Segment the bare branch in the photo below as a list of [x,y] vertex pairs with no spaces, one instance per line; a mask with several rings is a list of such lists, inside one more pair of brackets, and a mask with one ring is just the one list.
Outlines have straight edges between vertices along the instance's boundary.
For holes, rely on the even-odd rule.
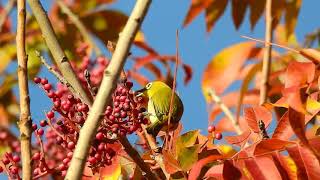
[[266,11],[266,17],[265,22],[266,20],[265,37],[265,49],[263,59],[262,78],[261,86],[260,91],[260,105],[264,104],[267,100],[267,96],[269,87],[268,77],[269,78],[271,62],[271,53],[272,47],[270,44],[270,43],[272,40],[272,0],[267,0],[266,3],[265,7]]
[[92,103],[92,98],[86,92],[78,78],[74,72],[72,67],[67,58],[58,41],[54,31],[46,13],[41,4],[39,0],[28,0],[28,2],[33,13],[37,21],[42,32],[42,35],[57,65],[63,76],[71,85],[78,93],[77,95],[81,95],[80,99],[83,99],[85,104],[86,102],[90,107]]
[[26,54],[25,47],[25,35],[26,13],[26,7],[25,0],[17,0],[17,32],[16,39],[17,49],[18,71],[19,94],[20,96],[20,118],[19,125],[21,146],[22,168],[22,173],[23,179],[28,180],[32,178],[31,153],[31,140],[32,130],[31,125],[32,123],[30,109],[30,102],[28,86],[28,79],[27,64],[28,58]]
[[[76,146],[72,160],[65,179],[71,180],[76,179],[80,179],[85,165],[89,149],[90,149],[91,141],[96,133],[97,129],[104,114],[105,109],[108,104],[110,104],[112,94],[117,85],[117,81],[121,73],[123,67],[126,61],[127,56],[131,45],[133,41],[135,36],[138,31],[147,11],[150,4],[152,0],[137,0],[136,4],[133,10],[131,15],[128,20],[126,25],[121,33],[118,41],[117,46],[113,55],[110,63],[105,70],[103,79],[94,103],[90,110],[86,121],[81,130],[78,142]],[[153,179],[156,179],[156,177],[153,173],[149,173],[145,172]],[[142,170],[144,169],[140,167]]]

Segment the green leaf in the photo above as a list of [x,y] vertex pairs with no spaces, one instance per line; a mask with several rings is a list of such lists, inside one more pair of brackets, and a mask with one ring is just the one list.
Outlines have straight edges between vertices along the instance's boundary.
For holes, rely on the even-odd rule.
[[198,153],[199,151],[201,146],[199,144],[190,147],[186,147],[181,149],[178,155],[178,160],[182,169],[182,170],[187,171],[191,169],[194,163],[196,163],[198,160]]
[[199,134],[199,130],[192,130],[194,131],[190,131],[180,136],[176,142],[176,155],[178,155],[178,154],[183,148],[193,146],[195,143]]

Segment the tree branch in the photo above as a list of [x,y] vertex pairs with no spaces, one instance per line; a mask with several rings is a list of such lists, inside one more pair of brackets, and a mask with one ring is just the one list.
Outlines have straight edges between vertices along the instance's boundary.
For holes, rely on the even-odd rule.
[[4,7],[3,12],[0,17],[0,33],[2,30],[2,28],[6,20],[14,6],[16,2],[16,0],[10,0],[6,3],[8,4]]
[[[147,11],[150,4],[152,0],[137,0],[136,4],[131,15],[128,20],[126,25],[121,33],[117,44],[116,49],[113,55],[110,63],[106,69],[105,68],[104,76],[95,101],[90,109],[88,117],[80,132],[79,140],[75,149],[73,157],[65,179],[71,180],[76,179],[80,179],[86,162],[88,152],[90,148],[91,143],[90,143],[96,133],[98,127],[102,118],[103,118],[105,109],[108,104],[110,104],[112,94],[117,85],[117,81],[119,77],[126,60],[131,45],[137,32],[138,31]],[[156,180],[156,176],[149,172],[144,172],[155,178]]]
[[62,74],[67,81],[77,92],[80,92],[75,96],[81,95],[80,99],[83,99],[85,104],[86,102],[90,107],[92,103],[92,98],[87,93],[83,87],[82,87],[81,83],[74,72],[64,52],[58,42],[57,38],[50,22],[45,11],[42,6],[39,0],[28,0],[28,2],[33,13],[39,25],[42,32],[42,35],[56,63]]
[[267,0],[265,5],[266,17],[265,22],[266,20],[265,37],[265,49],[263,59],[262,77],[262,81],[260,91],[260,105],[264,104],[267,100],[267,96],[268,92],[269,84],[268,80],[270,72],[271,60],[271,51],[272,47],[270,43],[272,40],[272,0]]
[[234,117],[230,109],[222,102],[220,97],[217,95],[213,89],[210,89],[209,92],[209,94],[214,102],[218,105],[219,105],[221,109],[229,120],[230,120],[235,130],[238,135],[242,134],[242,131],[237,120]]
[[90,35],[90,34],[87,30],[83,23],[80,20],[76,14],[74,14],[64,2],[65,1],[59,0],[56,1],[63,13],[65,13],[69,17],[73,24],[77,27],[79,31],[85,39],[92,47],[95,51],[97,57],[98,56],[102,55],[102,53],[100,49],[96,44],[93,39]]
[[26,7],[25,0],[17,0],[17,30],[16,39],[17,49],[18,71],[19,94],[20,96],[20,118],[19,125],[21,146],[22,168],[22,173],[23,179],[28,180],[32,179],[31,152],[31,137],[32,133],[31,126],[32,122],[30,112],[30,102],[28,86],[28,81],[27,62],[28,58],[25,51],[25,35],[26,13]]

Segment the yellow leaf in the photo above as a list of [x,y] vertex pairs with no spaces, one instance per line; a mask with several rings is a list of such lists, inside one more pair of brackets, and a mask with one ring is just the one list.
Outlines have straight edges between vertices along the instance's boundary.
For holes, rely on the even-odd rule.
[[[118,180],[120,178],[121,172],[121,167],[120,163],[117,163],[117,166],[114,171],[110,174],[105,175],[101,175],[101,179],[104,180]],[[108,168],[107,166],[106,168]]]
[[7,67],[13,58],[15,58],[16,54],[16,48],[14,44],[8,44],[0,48],[0,73],[4,71]]
[[234,150],[231,146],[227,145],[219,145],[218,148],[222,154],[226,157],[231,157],[237,153],[238,152]]

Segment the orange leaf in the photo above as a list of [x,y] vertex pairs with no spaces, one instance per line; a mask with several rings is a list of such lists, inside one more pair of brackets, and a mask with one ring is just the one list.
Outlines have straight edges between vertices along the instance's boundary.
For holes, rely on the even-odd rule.
[[303,0],[290,0],[292,1],[288,1],[286,5],[286,12],[285,14],[286,28],[285,28],[287,32],[287,39],[294,31],[294,29],[296,25],[298,16],[300,9],[302,1]]
[[190,9],[189,9],[184,21],[183,25],[185,26],[191,23],[192,20],[201,13],[201,11],[205,10],[214,0],[205,0],[207,1],[199,0],[192,0],[191,3]]
[[218,19],[222,16],[227,6],[228,2],[228,0],[213,0],[213,2],[207,8],[205,12],[206,22],[206,28],[207,32],[210,32]]
[[169,174],[173,174],[179,171],[181,171],[181,168],[178,162],[171,153],[172,152],[168,152],[164,150],[162,151],[163,155],[165,168],[166,170]]
[[258,121],[261,120],[264,122],[266,128],[267,128],[272,120],[272,114],[269,110],[264,107],[260,106],[255,106],[253,107],[249,107],[244,110],[244,115],[247,122],[250,128],[256,133],[260,132],[258,125]]
[[309,48],[307,49],[303,49],[299,50],[300,54],[302,55],[313,62],[317,64],[320,63],[320,52],[318,50]]
[[296,111],[292,108],[289,108],[288,113],[289,117],[289,121],[293,131],[295,132],[296,136],[300,139],[303,144],[308,145],[308,141],[305,135],[305,115]]
[[143,86],[147,84],[149,81],[146,77],[135,71],[128,71],[127,75],[129,79],[130,78],[131,78],[138,82],[139,84]]
[[246,13],[247,7],[249,5],[249,1],[247,0],[232,0],[232,15],[234,24],[237,30],[238,28],[239,30],[240,25],[242,24],[245,13]]
[[240,71],[246,60],[251,58],[255,53],[256,49],[255,47],[256,43],[252,42],[243,42],[245,43],[240,43],[229,47],[223,50],[216,55],[211,61],[206,68],[203,74],[202,79],[202,86],[203,92],[207,100],[209,100],[208,95],[208,90],[213,88],[218,95],[224,92],[225,89],[237,78]]
[[315,74],[315,66],[313,63],[309,62],[301,62],[291,61],[287,68],[286,74],[285,87],[287,88],[295,86],[299,86],[303,85],[307,83],[311,83],[313,81]]
[[289,145],[295,144],[293,142],[285,141],[278,139],[265,139],[267,140],[263,140],[258,143],[255,148],[254,155],[259,155],[263,154],[277,150],[279,150],[283,149]]

